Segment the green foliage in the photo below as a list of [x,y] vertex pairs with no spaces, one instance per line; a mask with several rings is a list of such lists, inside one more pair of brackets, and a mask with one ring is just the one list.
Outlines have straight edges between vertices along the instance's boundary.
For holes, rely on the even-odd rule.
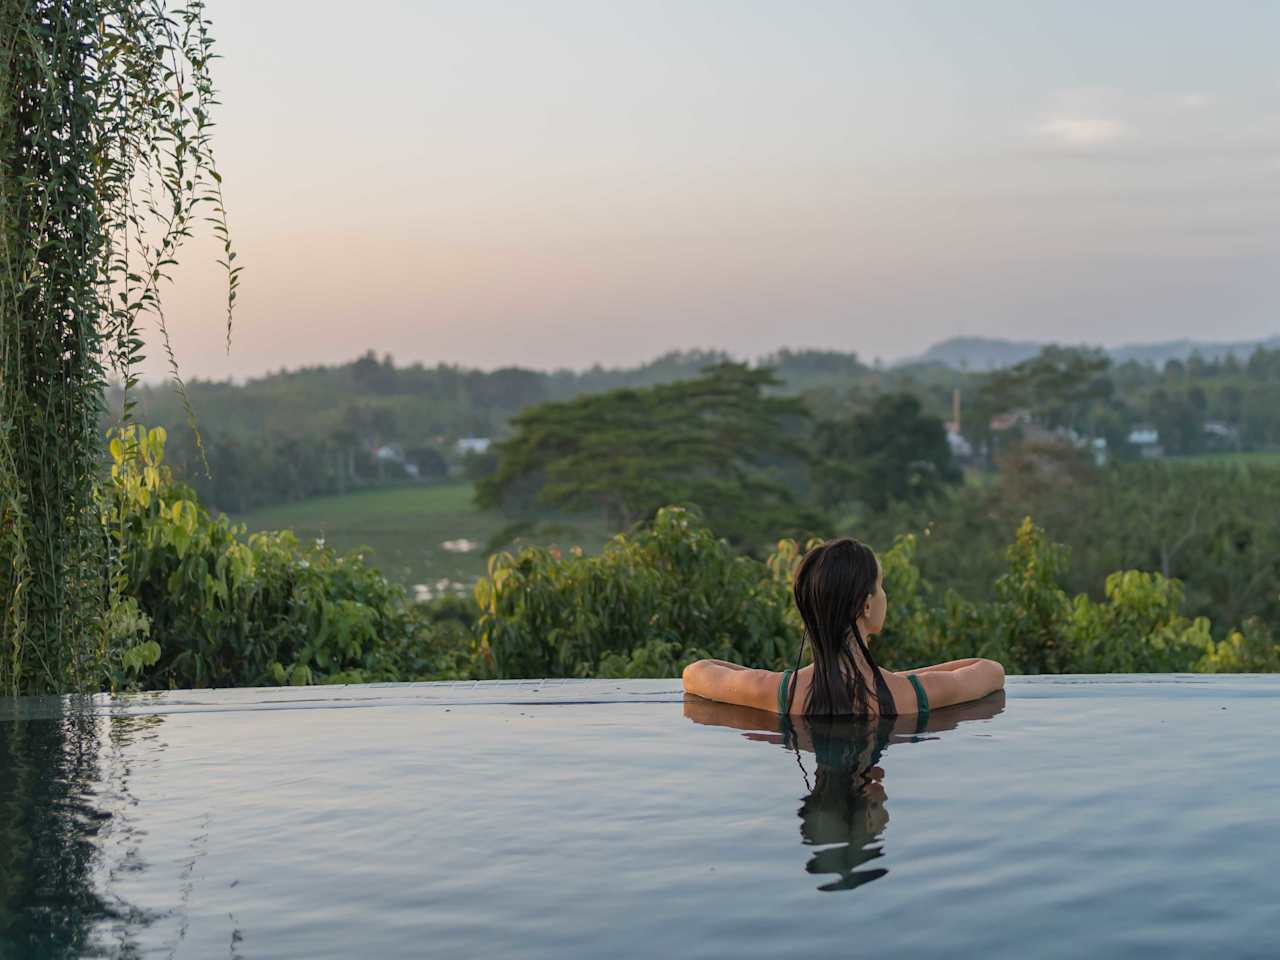
[[1060,545],[1048,541],[1026,517],[1008,551],[1008,570],[995,583],[996,600],[991,609],[995,640],[1019,673],[1058,673],[1070,654],[1059,649],[1062,627],[1067,618],[1069,606],[1065,592],[1057,584],[1067,565],[1067,551]]
[[[619,536],[597,558],[534,548],[493,557],[490,574],[476,586],[480,648],[494,675],[502,677],[585,676],[675,676],[691,660],[713,657],[776,670],[790,663],[802,631],[788,588],[803,550],[795,540],[783,540],[765,563],[735,554],[689,511],[667,507],[635,536]],[[917,538],[905,534],[880,556],[890,602],[885,631],[874,643],[881,664],[896,669],[979,655],[1001,660],[1010,673],[1091,673],[1261,669],[1280,653],[1256,623],[1215,646],[1207,619],[1184,617],[1181,585],[1156,573],[1123,570],[1108,577],[1103,603],[1081,594],[1070,599],[1058,582],[1068,555],[1027,518],[1018,529],[992,602],[972,603],[950,590],[937,598],[915,564]]]
[[466,676],[471,672],[469,631],[457,625],[467,617],[454,603],[423,612],[406,601],[405,592],[354,555],[344,557],[321,545],[302,546],[291,532],[247,534],[222,516],[215,518],[193,499],[190,489],[174,482],[163,460],[165,432],[141,433],[130,427],[112,439],[112,482],[104,500],[120,567],[118,621],[143,640],[123,650],[117,682],[150,687],[210,687],[399,680]]
[[1180,614],[1183,605],[1183,585],[1158,573],[1129,570],[1113,573],[1106,578],[1106,602],[1098,605],[1082,594],[1074,599],[1066,635],[1071,658],[1068,672],[1089,673],[1182,672],[1202,669],[1200,659],[1212,643],[1209,620],[1202,618],[1187,619]]
[[[782,540],[765,562],[737,553],[688,509],[667,506],[632,534],[615,536],[600,555],[538,547],[493,556],[471,599],[445,596],[426,606],[408,604],[401,590],[354,557],[339,557],[326,547],[302,547],[291,533],[246,535],[198,506],[163,464],[164,431],[141,434],[129,428],[114,438],[108,520],[119,562],[118,598],[108,618],[116,635],[113,679],[118,686],[215,686],[479,677],[674,677],[691,660],[714,657],[777,670],[791,662],[802,630],[789,587],[803,548],[794,540]],[[1184,617],[1182,585],[1155,572],[1123,571],[1107,576],[1104,601],[1068,595],[1061,584],[1070,553],[1027,519],[1020,524],[989,602],[974,602],[949,589],[938,597],[917,566],[918,537],[903,534],[880,557],[890,601],[886,630],[876,641],[877,656],[886,667],[901,668],[977,655],[1000,659],[1011,673],[1060,672],[1076,673],[1267,670],[1280,668],[1280,649],[1258,620],[1214,643],[1207,619]]]
[[881,558],[891,603],[880,661],[902,667],[974,656],[998,658],[1010,673],[1092,673],[1185,671],[1210,668],[1211,662],[1202,659],[1212,648],[1209,622],[1203,618],[1188,619],[1182,615],[1182,585],[1159,574],[1132,570],[1113,573],[1106,579],[1105,602],[1099,603],[1082,594],[1070,599],[1058,582],[1068,563],[1067,548],[1052,542],[1027,517],[1007,551],[1007,570],[996,582],[994,599],[988,603],[971,603],[949,590],[940,605],[930,602],[930,591],[914,563],[916,539],[908,534]]
[[1258,618],[1251,618],[1244,623],[1242,630],[1232,630],[1223,641],[1210,644],[1203,657],[1195,667],[1199,672],[1214,673],[1269,673],[1280,672],[1280,643],[1276,642],[1273,631]]
[[884,631],[876,643],[876,658],[886,667],[905,668],[973,656],[996,657],[1002,646],[987,631],[987,611],[952,590],[945,591],[939,605],[935,600],[931,586],[922,576],[916,562],[918,543],[916,535],[908,533],[897,536],[891,548],[879,554],[885,590],[889,601]]
[[[122,606],[109,623],[100,614],[110,601],[109,561],[94,497],[106,370],[115,370],[125,390],[122,414],[127,418],[141,352],[140,318],[150,313],[168,342],[159,292],[180,247],[200,218],[212,222],[228,277],[228,323],[238,281],[210,145],[214,96],[207,67],[213,55],[202,3],[128,0],[6,0],[0,3],[0,688],[13,694],[97,689],[112,666],[111,643],[135,628]],[[130,652],[126,666],[138,670],[151,653]]]
[[[391,579],[409,586],[428,585],[434,591],[442,579],[468,587],[485,572],[488,555],[519,540],[521,544],[576,545],[595,553],[611,535],[596,516],[515,522],[498,511],[481,511],[474,505],[474,487],[462,482],[362,490],[341,496],[311,498],[232,517],[252,531],[292,529],[302,541],[321,539],[340,553],[360,549],[368,554],[371,562]],[[444,545],[461,539],[470,540],[477,548],[457,551]]]
[[537,548],[492,557],[489,576],[476,583],[475,596],[481,612],[477,626],[480,646],[494,675],[501,677],[606,676],[674,676],[690,660],[708,657],[779,668],[796,649],[798,638],[790,609],[789,584],[760,562],[739,555],[702,524],[697,514],[680,507],[661,508],[651,523],[631,535],[618,535],[597,557]]
[[1093,435],[1099,432],[1099,418],[1114,390],[1114,383],[1106,374],[1112,363],[1101,350],[1047,346],[1035,357],[982,376],[975,385],[977,389],[963,416],[963,431],[968,438],[994,453],[994,440],[990,424],[992,416],[1019,411],[1029,414],[1041,427],[1070,429]]
[[1007,533],[1027,514],[1034,517],[1049,539],[1070,548],[1070,565],[1059,573],[1061,586],[1069,594],[1086,593],[1097,602],[1105,599],[1107,578],[1115,571],[1144,569],[1181,582],[1187,616],[1208,618],[1216,627],[1215,640],[1252,617],[1275,625],[1280,619],[1280,465],[1259,461],[1219,464],[1170,460],[1119,464],[1096,471],[1060,447],[1065,455],[1056,459],[1044,451],[1025,450],[1016,458],[1005,458],[1000,475],[989,485],[959,490],[920,505],[900,504],[881,514],[867,515],[859,526],[860,534],[875,546],[887,546],[899,531],[916,531],[920,537],[916,559],[923,578],[980,603],[995,600],[995,583],[1006,570]]
[[490,453],[458,459],[452,452],[453,441],[464,436],[500,437],[507,433],[509,420],[528,406],[621,388],[641,388],[696,376],[702,367],[728,359],[720,353],[675,352],[634,368],[544,372],[512,368],[483,371],[442,364],[430,367],[417,364],[395,367],[390,357],[377,358],[371,351],[350,363],[279,372],[234,385],[228,382],[194,381],[186,385],[193,405],[201,411],[200,443],[187,424],[186,403],[172,386],[141,387],[137,392],[142,419],[170,430],[169,460],[178,475],[195,488],[202,502],[234,514],[274,504],[405,482],[405,478],[370,456],[372,445],[399,444],[425,480],[438,476],[440,463],[424,465],[414,453],[433,447],[448,455],[470,480],[490,475],[497,459]]
[[616,530],[648,518],[666,503],[698,504],[715,530],[739,545],[772,541],[778,532],[811,530],[823,523],[799,506],[780,474],[806,470],[808,455],[800,439],[809,415],[799,401],[765,395],[765,389],[778,383],[768,370],[752,370],[734,363],[708,368],[700,378],[641,390],[624,390],[531,408],[515,419],[516,436],[500,444],[497,473],[477,485],[477,503],[487,507],[531,503],[571,510],[599,509]]
[[961,473],[954,463],[942,420],[924,413],[919,399],[910,393],[894,393],[877,397],[869,409],[847,419],[822,421],[815,430],[815,444],[819,460],[815,481],[818,502],[828,508],[858,501],[877,511],[885,510],[892,501],[917,502],[937,493],[944,485],[960,483]]
[[[634,368],[547,372],[512,368],[485,372],[448,366],[397,366],[370,353],[349,364],[282,371],[241,384],[202,381],[187,384],[192,401],[201,411],[203,446],[186,424],[186,404],[172,386],[137,390],[144,420],[170,428],[170,463],[208,505],[236,514],[267,505],[406,481],[403,474],[369,455],[371,445],[397,444],[407,455],[434,444],[452,458],[452,441],[468,434],[498,438],[510,435],[510,420],[529,406],[626,388],[633,390],[697,377],[700,368],[730,359],[719,353],[673,353]],[[949,417],[954,390],[960,390],[965,435],[991,456],[1018,443],[1018,435],[1060,427],[1105,440],[1112,461],[1137,457],[1126,438],[1136,425],[1158,426],[1166,452],[1186,454],[1280,448],[1280,351],[1258,351],[1246,364],[1232,359],[1170,363],[1165,370],[1132,362],[1109,366],[1093,352],[1053,348],[1010,371],[967,372],[934,364],[870,368],[853,355],[824,351],[781,351],[759,359],[755,367],[772,368],[780,382],[767,391],[800,398],[817,418],[844,421],[868,412],[881,396],[908,393],[918,398],[924,417]],[[1021,408],[1034,424],[992,435],[990,417]],[[494,464],[488,456],[461,466],[474,480],[487,476]],[[863,490],[889,489],[913,474],[907,469]],[[799,482],[792,489],[798,499],[808,495]]]

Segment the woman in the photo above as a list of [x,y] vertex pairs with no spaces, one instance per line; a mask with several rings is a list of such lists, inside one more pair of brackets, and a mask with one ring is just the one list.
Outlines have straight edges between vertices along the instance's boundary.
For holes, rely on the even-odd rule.
[[886,671],[878,666],[866,642],[883,628],[887,605],[879,563],[871,548],[849,537],[820,543],[801,559],[792,590],[804,624],[801,654],[806,640],[812,649],[813,663],[801,669],[778,672],[749,668],[717,659],[692,662],[683,672],[684,691],[709,699],[774,711],[784,715],[878,717],[916,714],[922,723],[933,708],[974,700],[1004,687],[1004,668],[996,661],[978,658],[953,661],[906,672]]

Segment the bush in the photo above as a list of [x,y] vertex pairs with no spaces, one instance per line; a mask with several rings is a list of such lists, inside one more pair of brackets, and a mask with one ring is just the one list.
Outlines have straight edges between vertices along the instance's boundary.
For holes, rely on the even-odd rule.
[[121,622],[118,632],[148,637],[130,648],[125,672],[144,687],[215,687],[450,678],[470,674],[470,636],[408,602],[403,589],[366,564],[360,555],[341,556],[319,544],[303,546],[290,531],[251,534],[200,507],[189,488],[174,482],[163,462],[165,431],[127,428],[111,441],[112,479],[104,504],[116,551],[118,572],[112,620]]
[[635,534],[615,536],[598,556],[585,556],[577,549],[565,555],[553,548],[528,547],[515,555],[504,553],[491,557],[488,576],[477,583],[475,594],[481,613],[477,627],[480,647],[493,674],[500,677],[676,676],[688,661],[716,657],[759,666],[780,667],[795,651],[800,638],[792,614],[788,583],[773,574],[768,566],[738,554],[703,525],[695,511],[667,506]]
[[[790,596],[790,581],[803,550],[795,541],[783,540],[765,564],[735,554],[688,510],[666,507],[651,524],[632,537],[618,536],[598,558],[538,548],[492,558],[489,577],[478,583],[480,647],[494,675],[504,677],[581,676],[675,676],[692,660],[712,657],[776,670],[791,663],[802,628]],[[1182,616],[1183,586],[1154,572],[1122,571],[1107,577],[1104,602],[1068,596],[1058,583],[1068,562],[1068,549],[1051,541],[1027,518],[1006,553],[1006,572],[996,580],[993,601],[976,605],[950,590],[938,599],[915,565],[916,537],[903,535],[880,558],[890,605],[885,630],[873,647],[880,663],[891,670],[975,656],[999,659],[1010,673],[1089,673],[1267,669],[1279,666],[1280,652],[1256,623],[1215,647],[1207,619]]]
[[[616,536],[597,557],[538,547],[493,556],[471,599],[446,597],[419,606],[357,555],[339,556],[321,545],[302,545],[291,532],[248,534],[222,516],[212,517],[163,465],[164,432],[127,429],[111,440],[112,478],[100,497],[114,549],[115,567],[106,630],[114,686],[197,687],[496,677],[674,677],[693,659],[714,658],[777,670],[792,663],[802,631],[789,586],[803,550],[795,540],[782,540],[765,563],[740,554],[706,527],[694,510],[668,506],[634,533]],[[880,558],[890,605],[885,631],[874,647],[878,660],[891,670],[977,655],[1001,659],[1009,673],[1224,672],[1280,670],[1280,646],[1256,618],[1215,644],[1207,619],[1182,616],[1183,587],[1158,573],[1129,570],[1109,575],[1102,603],[1082,594],[1070,599],[1060,584],[1069,554],[1027,518],[1018,529],[990,602],[974,603],[950,590],[938,598],[916,565],[916,537],[901,535]]]
[[887,590],[894,598],[886,625],[882,665],[905,666],[977,656],[999,659],[1010,673],[1089,673],[1186,671],[1211,668],[1204,658],[1212,646],[1208,619],[1182,617],[1183,593],[1181,584],[1154,572],[1122,571],[1107,577],[1104,602],[1098,603],[1082,593],[1071,600],[1058,584],[1069,560],[1066,548],[1051,542],[1027,517],[1007,552],[1007,570],[995,583],[995,600],[978,606],[948,591],[940,606],[928,603],[929,589],[914,565],[915,537],[904,535],[882,559]]
[[1262,621],[1256,618],[1251,618],[1245,622],[1242,630],[1233,630],[1223,641],[1211,644],[1196,666],[1196,671],[1209,673],[1280,672],[1280,644],[1277,644],[1271,631]]

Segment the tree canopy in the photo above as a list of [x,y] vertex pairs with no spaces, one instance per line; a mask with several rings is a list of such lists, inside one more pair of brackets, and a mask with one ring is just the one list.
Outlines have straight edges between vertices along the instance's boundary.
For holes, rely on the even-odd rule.
[[705,369],[699,378],[642,389],[627,389],[529,408],[514,419],[514,436],[498,445],[497,471],[477,486],[477,503],[484,508],[529,502],[571,511],[601,510],[612,525],[622,529],[651,516],[668,502],[697,504],[715,529],[735,543],[776,539],[781,533],[815,530],[821,523],[798,504],[783,476],[806,480],[809,457],[805,442],[811,416],[799,398],[772,396],[764,392],[779,383],[770,370],[723,362]]
[[943,424],[938,418],[925,413],[917,396],[900,392],[877,397],[868,410],[846,419],[821,422],[815,432],[820,463],[817,472],[818,501],[828,508],[857,500],[876,510],[883,510],[893,501],[919,501],[948,484],[958,483],[963,475],[954,462]]

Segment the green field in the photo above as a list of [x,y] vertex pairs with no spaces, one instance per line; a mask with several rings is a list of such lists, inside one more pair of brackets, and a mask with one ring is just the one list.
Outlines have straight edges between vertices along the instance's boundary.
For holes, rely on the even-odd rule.
[[[477,510],[472,503],[473,487],[467,483],[370,490],[340,496],[317,498],[285,504],[233,517],[233,521],[245,523],[251,531],[291,529],[303,540],[320,538],[341,553],[363,547],[371,550],[371,562],[392,578],[409,586],[426,585],[435,592],[440,581],[468,585],[485,570],[484,545],[512,521],[497,512]],[[560,524],[554,533],[532,537],[532,542],[567,546],[578,545],[591,552],[599,549],[608,536],[599,520]],[[446,549],[445,544],[466,540],[475,546],[466,551]]]
[[1183,463],[1229,465],[1243,464],[1280,465],[1280,451],[1260,451],[1256,452],[1226,453],[1216,453],[1171,457],[1170,462]]

